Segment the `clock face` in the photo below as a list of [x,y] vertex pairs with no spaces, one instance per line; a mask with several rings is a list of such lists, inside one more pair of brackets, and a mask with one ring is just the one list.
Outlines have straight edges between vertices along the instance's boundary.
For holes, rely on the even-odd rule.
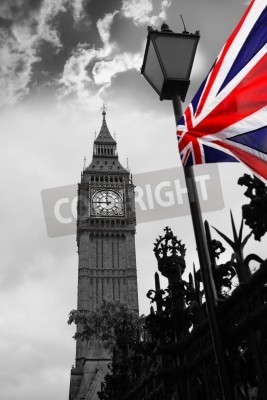
[[123,204],[121,195],[118,192],[110,190],[100,190],[95,193],[92,198],[92,210],[94,215],[103,216],[123,216]]

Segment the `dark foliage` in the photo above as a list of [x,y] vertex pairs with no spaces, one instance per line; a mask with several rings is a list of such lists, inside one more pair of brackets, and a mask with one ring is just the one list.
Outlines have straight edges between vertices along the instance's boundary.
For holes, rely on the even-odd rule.
[[263,182],[254,176],[253,178],[247,174],[244,174],[244,176],[238,179],[238,184],[242,186],[246,186],[248,188],[244,194],[251,200],[250,203],[242,206],[243,217],[245,221],[245,224],[249,226],[252,231],[254,235],[255,240],[260,241],[262,236],[267,232],[267,188]]

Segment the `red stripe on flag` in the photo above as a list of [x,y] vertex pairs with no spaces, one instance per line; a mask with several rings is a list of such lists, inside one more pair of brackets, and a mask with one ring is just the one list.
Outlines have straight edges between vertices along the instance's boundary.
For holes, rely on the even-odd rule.
[[182,161],[182,164],[185,166],[187,162],[190,152],[190,149],[188,149],[185,154]]
[[185,117],[189,130],[179,139],[179,149],[181,153],[191,141],[194,151],[195,163],[198,164],[203,162],[200,150],[200,146],[197,142],[198,138],[212,135],[225,129],[227,133],[227,128],[232,125],[252,114],[264,107],[267,103],[267,78],[266,74],[267,68],[267,55],[266,53],[229,95],[196,126],[192,128],[191,111],[189,106],[185,113]]
[[188,107],[187,108],[185,112],[185,118],[187,129],[188,130],[192,129],[193,128],[192,121],[192,115],[190,106]]
[[267,102],[267,54],[265,54],[247,75],[227,97],[202,121],[198,124],[197,129],[201,136],[214,133],[224,129],[254,113],[265,106],[266,106]]
[[[184,115],[186,126],[186,127],[188,131],[192,131],[193,129],[192,120],[192,116],[191,109],[192,108],[188,107],[185,112]],[[193,138],[192,139],[191,134],[189,138],[188,132],[186,132],[179,140],[179,148],[181,152],[190,142],[191,142]],[[177,132],[178,134],[178,131]]]
[[267,54],[265,54],[254,67],[231,93],[198,124],[185,135],[183,139],[187,136],[201,137],[213,134],[225,129],[261,109],[267,104]]
[[253,0],[250,4],[240,21],[226,42],[226,43],[222,51],[222,53],[211,72],[207,84],[206,88],[205,88],[201,98],[199,106],[196,113],[197,117],[201,112],[203,108],[208,96],[212,86],[218,74],[225,57],[236,36],[241,28],[247,16],[255,1],[256,0]]
[[[180,153],[184,150],[189,143],[191,143],[193,151],[194,164],[201,164],[203,163],[201,150],[199,142],[197,138],[188,133],[187,133],[180,139],[182,140],[178,142],[178,146]],[[189,154],[187,154],[187,153],[191,151],[191,149],[189,149],[186,154],[187,158]]]
[[197,164],[201,164],[203,163],[202,156],[200,148],[200,145],[198,139],[194,138],[192,141],[194,152],[194,163]]
[[212,142],[215,143],[221,147],[225,148],[231,151],[234,156],[235,156],[242,162],[258,175],[263,177],[263,178],[267,180],[267,163],[266,161],[239,148],[224,141],[216,141]]

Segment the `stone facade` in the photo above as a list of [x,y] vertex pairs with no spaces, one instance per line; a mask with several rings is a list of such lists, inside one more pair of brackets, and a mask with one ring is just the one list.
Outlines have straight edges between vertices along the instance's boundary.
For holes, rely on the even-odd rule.
[[[128,304],[132,310],[138,311],[138,302],[135,249],[135,227],[136,223],[134,199],[134,187],[130,173],[119,162],[116,148],[117,144],[109,132],[106,122],[106,112],[103,108],[103,118],[101,130],[94,142],[94,146],[92,162],[82,173],[81,182],[78,187],[78,201],[77,240],[79,259],[78,282],[78,310],[86,312],[92,310],[101,304],[102,300],[118,300]],[[71,371],[70,393],[69,400],[98,400],[97,392],[100,388],[104,377],[108,373],[107,365],[111,358],[109,350],[104,347],[103,343],[95,340],[88,343],[76,341],[76,365]]]

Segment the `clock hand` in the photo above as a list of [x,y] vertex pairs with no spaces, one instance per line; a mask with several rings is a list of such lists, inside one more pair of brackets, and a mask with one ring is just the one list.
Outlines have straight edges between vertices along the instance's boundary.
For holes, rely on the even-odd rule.
[[108,201],[108,195],[107,192],[105,196],[106,198],[106,204],[108,205],[112,203]]
[[104,201],[94,201],[91,203],[95,203],[99,204],[100,203],[109,204],[112,202]]

